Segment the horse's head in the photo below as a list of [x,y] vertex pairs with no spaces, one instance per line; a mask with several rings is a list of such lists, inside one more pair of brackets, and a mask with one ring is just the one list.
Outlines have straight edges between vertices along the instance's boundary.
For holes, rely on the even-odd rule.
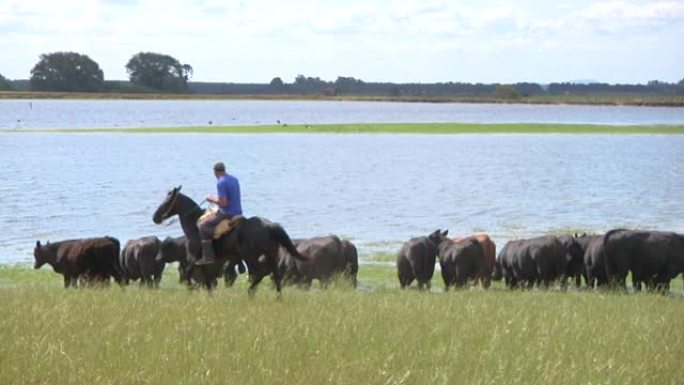
[[160,224],[166,219],[174,215],[178,214],[177,209],[177,203],[180,192],[182,186],[179,185],[168,192],[166,197],[157,209],[153,215],[153,222],[156,224]]
[[37,241],[34,250],[34,269],[38,269],[44,265],[47,261],[45,254],[44,246],[42,246],[40,241]]

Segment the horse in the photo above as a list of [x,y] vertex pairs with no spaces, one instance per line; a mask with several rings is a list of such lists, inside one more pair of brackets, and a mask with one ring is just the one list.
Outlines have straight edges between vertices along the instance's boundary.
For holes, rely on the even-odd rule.
[[[238,264],[243,261],[247,264],[250,284],[248,291],[250,296],[254,295],[257,286],[266,275],[270,273],[279,296],[282,288],[282,278],[278,268],[278,251],[280,246],[284,247],[294,258],[307,262],[309,258],[298,251],[287,233],[280,225],[260,217],[243,218],[232,231],[213,241],[216,257],[214,265],[200,266],[205,272],[205,288],[212,289],[212,280],[219,275],[223,265],[227,262]],[[177,215],[180,220],[182,229],[186,237],[188,251],[193,261],[199,259],[201,252],[201,242],[197,225],[197,221],[203,213],[202,208],[190,198],[180,192],[182,186],[178,186],[169,191],[166,197],[154,213],[152,219],[155,224],[160,224],[166,219]],[[196,265],[190,262],[185,277],[189,277]]]

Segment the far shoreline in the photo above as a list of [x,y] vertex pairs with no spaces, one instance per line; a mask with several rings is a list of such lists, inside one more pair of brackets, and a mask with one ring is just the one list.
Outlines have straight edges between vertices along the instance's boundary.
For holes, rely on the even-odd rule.
[[497,104],[559,105],[612,106],[659,107],[684,107],[684,96],[623,95],[586,96],[572,95],[562,95],[540,96],[508,98],[484,96],[397,96],[375,95],[344,95],[332,96],[316,94],[309,95],[295,94],[201,94],[179,93],[119,93],[51,92],[17,91],[0,91],[0,103],[4,100],[206,100],[229,101],[245,100],[264,101],[324,101],[347,102],[380,102],[403,103],[429,103]]

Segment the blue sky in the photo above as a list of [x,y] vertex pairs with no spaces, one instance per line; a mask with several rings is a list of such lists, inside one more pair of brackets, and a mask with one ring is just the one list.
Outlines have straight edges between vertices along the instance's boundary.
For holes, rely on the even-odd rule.
[[676,82],[684,77],[684,0],[644,1],[632,0],[580,1],[548,0],[502,1],[333,0],[329,1],[295,0],[284,1],[266,0],[233,1],[215,0],[72,0],[66,1],[0,0],[0,73],[9,79],[28,78],[41,52],[74,51],[86,54],[99,63],[107,79],[127,79],[124,65],[136,52],[149,51],[169,54],[194,67],[195,81],[266,82],[277,76],[290,83],[298,73],[333,80],[338,76],[351,76],[369,81],[416,82],[461,81],[465,82],[504,83],[527,81],[544,83],[585,79],[614,83],[644,83],[650,80]]

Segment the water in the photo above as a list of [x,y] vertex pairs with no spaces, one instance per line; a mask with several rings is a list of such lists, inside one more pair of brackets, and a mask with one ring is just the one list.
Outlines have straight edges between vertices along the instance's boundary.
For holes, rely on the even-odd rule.
[[453,104],[361,102],[301,101],[186,100],[166,100],[162,101],[132,100],[1,100],[0,105],[0,130],[79,128],[156,127],[185,126],[274,124],[278,121],[289,124],[362,123],[466,122],[473,123],[549,123],[633,125],[638,124],[684,124],[684,107],[587,106],[498,104]]
[[684,207],[680,195],[684,188],[684,136],[648,135],[299,135],[276,134],[260,135],[159,134],[141,135],[113,134],[32,134],[0,133],[0,263],[29,262],[36,239],[43,241],[110,234],[124,240],[152,234],[159,236],[182,234],[178,222],[166,227],[152,224],[152,214],[170,188],[182,183],[184,193],[199,202],[214,191],[213,163],[221,159],[241,181],[245,215],[259,215],[281,223],[293,238],[334,233],[354,240],[363,258],[378,252],[394,252],[406,238],[426,234],[438,228],[449,228],[453,235],[488,231],[500,247],[507,239],[576,230],[603,231],[619,226],[684,231]]

